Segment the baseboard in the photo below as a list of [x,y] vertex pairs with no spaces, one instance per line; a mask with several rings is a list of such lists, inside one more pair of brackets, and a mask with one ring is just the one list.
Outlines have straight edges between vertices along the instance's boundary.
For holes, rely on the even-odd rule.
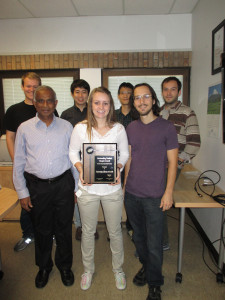
[[[187,208],[186,211],[191,219],[196,228],[196,229],[202,238],[206,246],[212,255],[215,260],[215,261],[218,265],[219,256],[218,252],[212,244],[205,232],[194,215],[190,209],[191,208]],[[223,264],[223,274],[225,277],[225,264]]]

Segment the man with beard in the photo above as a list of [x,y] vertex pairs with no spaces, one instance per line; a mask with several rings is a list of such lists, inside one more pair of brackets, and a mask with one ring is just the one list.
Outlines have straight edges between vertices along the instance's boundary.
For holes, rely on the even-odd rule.
[[[181,89],[182,85],[179,79],[175,77],[168,77],[163,80],[161,86],[162,92],[162,96],[165,102],[165,103],[161,108],[160,114],[162,118],[167,120],[173,123],[176,128],[179,146],[178,159],[177,180],[181,171],[185,163],[190,163],[191,159],[195,157],[198,152],[200,148],[200,135],[198,121],[195,112],[189,107],[185,105],[180,101],[178,99],[181,94]],[[168,229],[166,212],[165,211],[164,228],[164,236],[163,247],[164,251],[170,249],[169,242]]]
[[[162,274],[163,252],[163,212],[171,208],[173,201],[172,195],[176,176],[178,146],[176,130],[173,124],[159,117],[159,102],[153,88],[146,83],[135,85],[133,100],[134,106],[140,115],[140,119],[134,121],[128,125],[127,130],[128,141],[131,149],[130,161],[127,163],[125,173],[125,206],[131,224],[134,230],[133,239],[139,255],[139,260],[143,266],[135,276],[133,280],[134,285],[142,286],[148,283],[149,287],[149,292],[147,300],[161,300],[161,291],[160,287],[165,282]],[[165,176],[167,163],[168,161],[168,178],[166,188],[165,185]]]

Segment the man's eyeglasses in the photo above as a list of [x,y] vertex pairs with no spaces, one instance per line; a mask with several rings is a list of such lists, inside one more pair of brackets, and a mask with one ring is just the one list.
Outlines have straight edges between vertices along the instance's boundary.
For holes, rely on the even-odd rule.
[[152,95],[148,94],[143,94],[145,95],[140,95],[134,96],[134,100],[136,101],[140,101],[141,99],[146,100],[150,100],[148,99],[152,98]]
[[131,95],[133,93],[129,91],[124,91],[119,93],[122,95],[127,95],[125,94]]
[[51,99],[45,100],[41,99],[38,99],[34,101],[41,105],[44,105],[46,102],[47,105],[51,105],[55,104],[55,100]]

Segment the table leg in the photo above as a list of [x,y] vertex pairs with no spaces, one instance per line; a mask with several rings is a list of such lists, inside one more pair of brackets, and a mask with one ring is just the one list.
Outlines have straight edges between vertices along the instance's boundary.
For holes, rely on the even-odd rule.
[[224,212],[225,208],[223,208],[222,211],[221,229],[221,234],[220,247],[219,251],[218,268],[218,272],[216,276],[217,280],[217,282],[222,283],[223,283],[223,266],[224,252],[223,235],[223,230],[225,218],[224,220]]
[[179,240],[178,257],[178,262],[177,271],[178,271],[176,275],[176,280],[174,281],[181,283],[182,281],[182,275],[181,271],[182,267],[182,260],[183,248],[184,232],[185,214],[185,207],[181,207],[183,208],[180,208],[180,221],[179,236]]
[[1,255],[1,250],[0,252],[0,280],[1,280],[4,274],[2,270],[2,266]]

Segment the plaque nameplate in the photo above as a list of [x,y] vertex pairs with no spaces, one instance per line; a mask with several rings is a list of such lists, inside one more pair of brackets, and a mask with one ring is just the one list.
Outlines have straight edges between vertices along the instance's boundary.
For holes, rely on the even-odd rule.
[[117,143],[83,143],[83,178],[85,183],[92,184],[100,183],[103,184],[115,183],[117,174]]

